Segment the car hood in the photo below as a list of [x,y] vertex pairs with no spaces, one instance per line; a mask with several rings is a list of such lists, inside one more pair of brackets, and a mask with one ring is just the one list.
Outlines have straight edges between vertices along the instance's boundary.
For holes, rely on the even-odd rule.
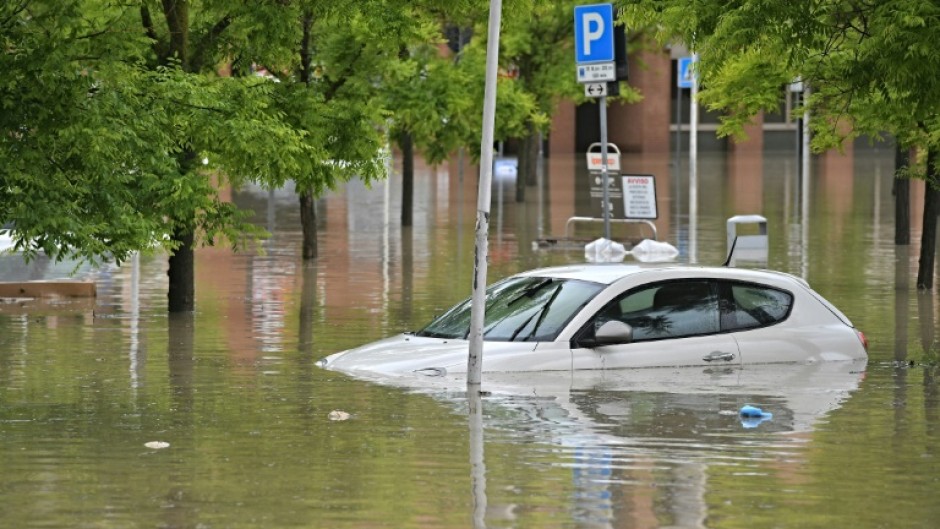
[[[317,363],[323,368],[362,376],[370,374],[381,375],[407,375],[418,374],[430,376],[440,376],[450,373],[465,373],[467,369],[469,349],[469,341],[458,339],[446,339],[422,337],[409,334],[402,334],[328,356]],[[501,368],[506,369],[516,353],[529,353],[537,347],[535,342],[484,342],[483,353],[486,367],[494,367],[498,361]]]

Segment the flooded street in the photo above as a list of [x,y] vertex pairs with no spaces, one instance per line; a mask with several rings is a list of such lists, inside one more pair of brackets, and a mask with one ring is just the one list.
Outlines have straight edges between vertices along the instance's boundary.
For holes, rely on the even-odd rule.
[[[912,185],[912,246],[894,246],[893,148],[819,160],[814,165],[809,212],[802,211],[797,159],[791,152],[747,160],[712,152],[701,159],[697,230],[689,230],[687,177],[676,178],[670,156],[623,158],[625,170],[657,175],[658,237],[680,248],[680,260],[720,265],[726,254],[726,218],[757,213],[768,219],[769,267],[804,277],[864,331],[870,343],[868,365],[778,366],[734,370],[693,368],[611,372],[535,374],[524,377],[483,376],[483,389],[495,390],[479,402],[461,392],[419,391],[379,385],[318,368],[315,361],[335,352],[420,326],[470,294],[476,209],[476,168],[417,166],[414,227],[400,227],[401,176],[368,187],[353,181],[318,201],[320,259],[303,265],[298,202],[292,190],[237,190],[230,197],[273,233],[258,254],[211,247],[197,251],[195,314],[166,314],[166,257],[158,255],[79,273],[98,282],[97,302],[0,309],[0,527],[71,528],[524,528],[909,528],[934,527],[940,517],[940,371],[937,365],[938,294],[915,290],[923,187]],[[491,221],[489,281],[538,266],[584,261],[584,253],[532,244],[564,235],[568,218],[592,214],[583,158],[549,159],[543,189],[527,187],[525,203],[515,203],[515,181],[496,179]],[[0,263],[2,281],[59,277],[73,267],[16,264],[6,256]],[[743,424],[736,411],[749,402],[774,413],[761,424]],[[614,230],[626,239],[649,234],[638,225]],[[576,235],[596,239],[602,230],[595,224]]]

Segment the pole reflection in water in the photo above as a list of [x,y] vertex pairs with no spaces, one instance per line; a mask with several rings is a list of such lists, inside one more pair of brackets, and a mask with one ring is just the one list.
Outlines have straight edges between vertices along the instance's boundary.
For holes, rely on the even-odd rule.
[[134,252],[132,259],[131,287],[130,314],[130,337],[129,358],[130,386],[136,397],[136,391],[139,385],[139,348],[140,330],[139,326],[140,318],[140,256],[139,252]]
[[[11,527],[131,526],[194,527],[582,527],[814,527],[932,527],[940,446],[938,374],[926,352],[936,350],[936,297],[913,292],[916,246],[889,246],[892,206],[887,169],[880,187],[871,170],[854,178],[856,192],[846,209],[826,208],[839,186],[814,185],[813,208],[804,207],[796,156],[766,157],[762,203],[775,236],[771,241],[772,266],[795,274],[812,270],[813,284],[871,338],[870,365],[840,375],[819,364],[818,384],[787,402],[775,390],[796,387],[809,375],[775,365],[753,391],[736,390],[760,369],[676,369],[577,374],[501,375],[486,373],[490,396],[468,395],[463,378],[453,382],[448,400],[379,386],[315,367],[315,360],[429,320],[434,311],[465,298],[473,259],[462,210],[470,189],[452,185],[430,230],[420,222],[410,231],[399,231],[392,210],[382,225],[382,208],[397,210],[398,177],[385,188],[352,183],[326,197],[334,216],[318,215],[323,253],[319,261],[302,266],[294,244],[301,239],[295,201],[277,201],[275,233],[265,257],[200,249],[199,310],[194,315],[165,315],[165,260],[142,257],[115,271],[117,288],[99,290],[99,308],[117,307],[118,317],[79,318],[0,312],[0,486],[2,519]],[[567,173],[545,172],[544,210],[505,201],[503,236],[512,252],[492,266],[498,276],[537,266],[581,262],[581,255],[527,250],[543,222],[547,237],[560,232],[576,201],[572,179],[575,158],[547,160]],[[734,202],[714,163],[701,166],[710,192],[700,206],[701,261],[714,262],[724,218]],[[734,411],[749,402],[773,412],[773,420],[745,430]],[[255,222],[265,227],[265,189],[235,197],[259,213]],[[286,343],[290,349],[275,375],[266,367],[265,350]],[[327,413],[335,408],[353,413],[349,421],[328,422]],[[685,216],[681,224],[662,231],[688,240]],[[499,378],[528,387],[497,391]],[[167,441],[169,449],[144,450],[146,441]],[[260,325],[275,316],[291,323],[272,327]],[[844,379],[851,398],[842,398],[837,382]]]
[[[383,183],[383,214],[382,237],[382,260],[381,264],[382,268],[383,289],[382,290],[383,314],[387,314],[390,286],[390,250],[391,208],[391,188],[390,181],[394,172],[391,155],[389,157],[386,166],[387,181]],[[401,229],[405,229],[404,224]]]
[[470,457],[471,477],[471,492],[473,504],[472,516],[474,529],[484,529],[486,525],[485,517],[487,508],[486,483],[486,469],[484,455],[484,434],[482,414],[482,392],[475,388],[467,390],[467,396],[469,412]]

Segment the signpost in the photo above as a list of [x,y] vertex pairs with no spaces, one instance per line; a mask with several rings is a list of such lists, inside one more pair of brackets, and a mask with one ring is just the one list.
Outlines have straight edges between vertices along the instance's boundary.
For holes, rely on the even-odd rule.
[[[613,8],[612,4],[593,4],[574,7],[574,23],[577,82],[594,84],[601,82],[616,81],[616,57]],[[602,181],[604,210],[604,237],[610,240],[609,181],[607,162],[608,153],[607,142],[606,89],[602,91],[585,86],[586,95],[599,98],[601,149]]]

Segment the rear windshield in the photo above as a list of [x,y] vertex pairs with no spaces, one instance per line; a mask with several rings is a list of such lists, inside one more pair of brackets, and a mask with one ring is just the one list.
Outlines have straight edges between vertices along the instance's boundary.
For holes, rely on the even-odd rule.
[[[564,327],[585,304],[603,289],[604,285],[585,281],[542,277],[512,277],[497,283],[488,288],[485,300],[484,339],[492,341],[553,341]],[[466,339],[469,333],[471,301],[467,299],[453,308],[418,332],[418,336],[458,339]]]

